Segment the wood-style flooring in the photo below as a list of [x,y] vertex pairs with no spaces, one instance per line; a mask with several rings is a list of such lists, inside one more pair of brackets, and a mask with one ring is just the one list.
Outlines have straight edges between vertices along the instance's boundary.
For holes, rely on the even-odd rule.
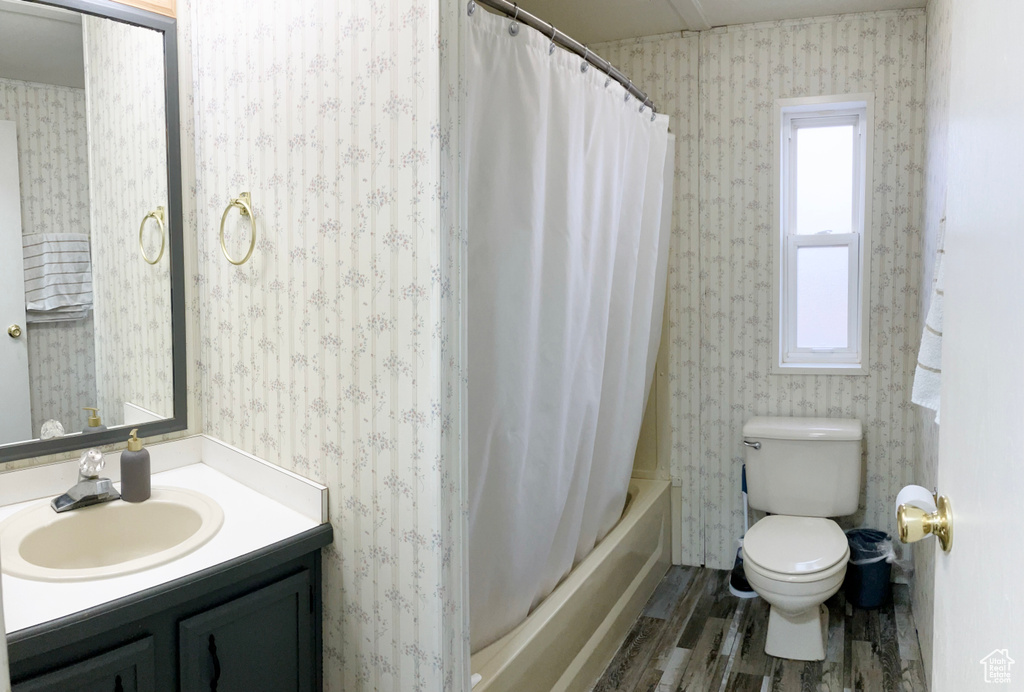
[[673,566],[661,582],[593,692],[680,692],[684,691],[755,692],[927,692],[916,627],[912,619],[908,586],[893,584],[893,597],[879,609],[867,610],[850,606],[841,591],[826,602],[830,614],[827,659],[816,663],[773,658],[764,653],[769,605],[761,599],[738,599],[728,591],[729,571]]

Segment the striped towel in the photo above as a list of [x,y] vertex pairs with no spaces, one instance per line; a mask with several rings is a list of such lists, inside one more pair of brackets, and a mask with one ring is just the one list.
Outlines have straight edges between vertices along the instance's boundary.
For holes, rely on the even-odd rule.
[[89,237],[84,234],[48,234],[23,235],[23,249],[25,280],[26,318],[28,322],[47,322],[83,319],[92,308],[93,300]]

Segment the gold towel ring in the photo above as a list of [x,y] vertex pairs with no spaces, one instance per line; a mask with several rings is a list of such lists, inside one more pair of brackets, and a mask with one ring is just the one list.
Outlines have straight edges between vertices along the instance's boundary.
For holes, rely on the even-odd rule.
[[[139,245],[142,256],[147,263],[154,265],[161,259],[165,248],[165,237],[166,233],[165,222],[165,210],[163,206],[158,206],[155,210],[148,213],[144,216],[139,228]],[[155,259],[150,259],[147,255],[143,241],[143,237],[146,221],[152,217],[158,224],[160,231],[160,249]]]
[[[232,199],[226,208],[222,216],[220,227],[220,243],[223,253],[230,263],[237,265],[244,264],[251,256],[254,250],[256,242],[256,230],[255,217],[251,205],[251,197],[249,192],[242,192],[238,198]],[[251,237],[248,250],[244,257],[240,260],[236,260],[231,257],[226,247],[224,226],[228,213],[233,208],[238,208],[242,216],[249,218],[251,230]]]

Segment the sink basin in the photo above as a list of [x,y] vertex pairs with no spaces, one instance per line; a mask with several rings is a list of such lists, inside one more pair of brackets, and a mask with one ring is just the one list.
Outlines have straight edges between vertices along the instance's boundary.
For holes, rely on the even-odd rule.
[[141,503],[129,503],[119,500],[58,514],[51,509],[48,499],[18,512],[0,523],[0,563],[4,572],[12,576],[41,581],[81,581],[125,575],[167,563],[190,553],[209,541],[219,530],[223,522],[223,512],[217,503],[203,494],[178,488],[153,487],[151,498]]

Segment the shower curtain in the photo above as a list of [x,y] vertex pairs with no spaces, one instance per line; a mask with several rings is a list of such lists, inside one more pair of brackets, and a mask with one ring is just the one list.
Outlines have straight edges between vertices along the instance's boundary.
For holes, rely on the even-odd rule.
[[469,539],[471,647],[474,652],[516,627],[614,525],[623,509],[660,330],[665,288],[667,237],[661,225],[668,117],[651,113],[593,66],[583,71],[581,58],[560,49],[550,50],[550,39],[522,25],[516,37],[509,33],[510,20],[479,9],[467,18],[466,70],[467,88],[463,146],[468,240]]

